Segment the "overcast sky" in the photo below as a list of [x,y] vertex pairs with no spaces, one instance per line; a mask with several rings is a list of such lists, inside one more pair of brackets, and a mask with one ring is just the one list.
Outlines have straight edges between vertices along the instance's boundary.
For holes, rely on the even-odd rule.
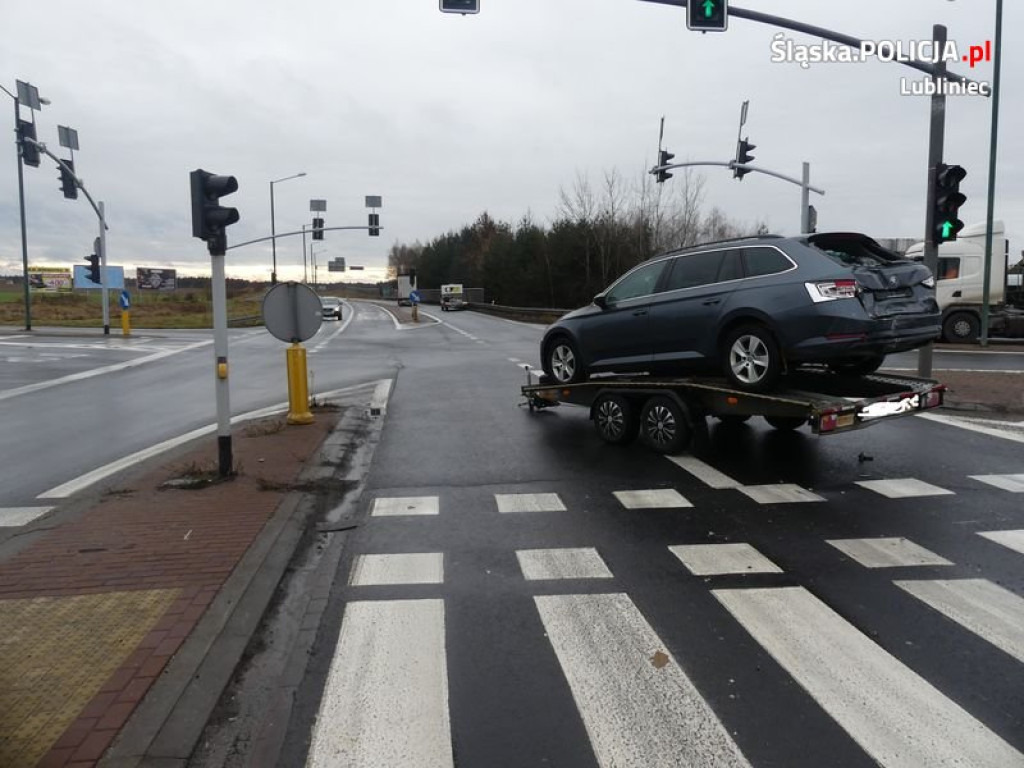
[[[320,263],[338,256],[367,267],[366,278],[381,279],[391,243],[427,240],[472,221],[485,210],[498,219],[516,221],[529,211],[541,223],[556,217],[558,193],[580,173],[595,179],[613,168],[632,180],[655,163],[659,118],[665,117],[665,144],[677,160],[729,160],[734,152],[740,104],[750,100],[747,127],[758,165],[797,177],[803,160],[812,163],[812,182],[828,194],[812,196],[822,230],[858,230],[880,237],[919,237],[924,232],[929,97],[900,95],[900,79],[924,77],[901,65],[877,63],[800,65],[771,62],[773,27],[732,17],[727,33],[701,35],[686,29],[684,9],[636,0],[482,0],[478,16],[442,15],[435,0],[325,0],[287,3],[265,0],[176,0],[172,3],[116,0],[5,3],[0,83],[13,92],[18,79],[30,82],[52,103],[36,115],[39,139],[58,151],[57,125],[78,129],[77,169],[93,196],[107,205],[109,264],[177,268],[188,275],[210,273],[205,244],[191,237],[188,172],[196,168],[237,176],[240,190],[225,201],[240,209],[241,221],[229,229],[229,243],[270,235],[270,180],[305,171],[308,176],[274,185],[277,232],[299,229],[309,220],[309,199],[325,197],[327,226],[365,225],[364,195],[382,195],[381,236],[331,231],[317,247]],[[994,37],[995,0],[746,0],[737,4],[870,39],[929,39],[933,23],[943,23],[962,49]],[[1017,146],[1024,123],[1024,2],[1006,1],[996,216],[1006,221],[1014,255],[1024,248],[1024,158]],[[43,166],[24,169],[30,265],[82,264],[98,228],[88,201],[63,199],[54,165],[44,156]],[[945,159],[966,167],[964,221],[983,221],[986,205],[991,99],[958,95],[948,99]],[[756,173],[737,183],[728,169],[707,168],[706,201],[742,221],[764,220],[777,233],[799,231],[799,187]],[[21,273],[15,146],[9,139],[0,164],[0,275]],[[228,252],[228,276],[270,278],[270,243]],[[302,278],[301,238],[278,242],[280,279]],[[989,82],[992,64],[955,70]],[[786,32],[795,43],[815,43],[813,38]]]

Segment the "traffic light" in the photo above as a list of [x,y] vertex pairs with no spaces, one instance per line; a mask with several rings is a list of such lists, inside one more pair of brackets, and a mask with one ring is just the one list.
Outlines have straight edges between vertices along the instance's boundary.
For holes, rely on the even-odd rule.
[[324,218],[313,218],[313,229],[312,240],[324,240],[324,235],[323,229],[324,225]]
[[190,174],[193,232],[193,236],[206,241],[211,255],[224,255],[227,246],[226,235],[226,227],[239,221],[238,209],[221,206],[219,198],[235,192],[238,188],[237,180],[232,176],[215,175],[198,168]]
[[36,128],[34,122],[18,119],[18,138],[22,151],[22,160],[25,165],[35,167],[39,167],[40,163],[40,154],[36,145],[24,140],[27,139],[36,140]]
[[89,265],[86,271],[86,275],[89,280],[99,286],[101,283],[100,264],[99,266],[100,258],[99,253],[94,253],[87,256],[86,259]]
[[690,0],[687,4],[687,29],[701,31],[726,31],[728,24],[728,0]]
[[379,214],[373,213],[368,214],[369,220],[369,230],[368,232],[369,236],[379,236]]
[[936,244],[956,240],[958,232],[964,228],[964,223],[958,217],[959,209],[966,200],[966,196],[959,191],[959,185],[967,174],[965,169],[958,166],[941,163],[936,168],[935,177],[934,238]]
[[[743,139],[738,142],[735,162],[737,165],[748,164],[754,160],[754,156],[749,153],[756,148],[756,145],[751,144],[748,139]],[[749,169],[739,168],[734,168],[734,178],[742,179],[745,174],[749,173]]]
[[439,6],[441,11],[447,13],[461,13],[459,14],[479,13],[479,0],[439,0]]
[[78,194],[74,176],[74,163],[72,159],[62,160],[63,165],[60,166],[60,175],[61,187],[63,194],[66,199],[77,199]]
[[[661,150],[659,156],[659,160],[658,164],[659,168],[669,165],[675,155],[665,150]],[[658,170],[656,173],[656,183],[662,183],[674,175],[664,170]]]

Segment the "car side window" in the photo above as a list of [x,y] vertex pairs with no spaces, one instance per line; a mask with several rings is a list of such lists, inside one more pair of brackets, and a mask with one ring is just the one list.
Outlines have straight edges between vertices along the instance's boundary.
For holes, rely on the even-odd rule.
[[741,249],[732,249],[724,252],[719,272],[717,278],[717,282],[722,282],[744,278],[744,273],[741,253]]
[[665,267],[665,260],[636,269],[616,284],[606,293],[606,301],[611,303],[653,294],[659,278]]
[[792,263],[779,251],[774,248],[764,247],[751,247],[743,249],[743,257],[745,264],[745,272],[747,277],[754,277],[781,273],[793,267]]
[[710,284],[717,281],[723,257],[723,253],[719,251],[708,251],[680,256],[673,260],[672,270],[666,282],[665,290],[670,291]]

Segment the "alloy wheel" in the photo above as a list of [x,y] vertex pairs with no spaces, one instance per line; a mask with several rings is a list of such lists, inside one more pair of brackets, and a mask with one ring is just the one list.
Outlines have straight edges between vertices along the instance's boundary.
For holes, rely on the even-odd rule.
[[729,361],[731,369],[738,380],[748,384],[756,384],[763,379],[770,365],[770,354],[767,346],[761,338],[755,335],[742,335],[735,340],[729,352]]

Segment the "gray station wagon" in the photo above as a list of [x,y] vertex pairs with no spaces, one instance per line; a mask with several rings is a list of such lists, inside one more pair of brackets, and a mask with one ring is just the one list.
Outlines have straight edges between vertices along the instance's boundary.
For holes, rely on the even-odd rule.
[[750,391],[768,391],[789,368],[808,363],[827,364],[840,373],[860,375],[877,371],[887,354],[921,347],[939,336],[941,329],[933,277],[927,267],[892,254],[866,235],[850,233],[827,233],[788,238],[769,236],[719,242],[664,254],[638,265],[597,296],[592,304],[563,316],[545,332],[541,345],[542,368],[555,383],[576,383],[597,372],[677,373],[721,371],[733,386]]

